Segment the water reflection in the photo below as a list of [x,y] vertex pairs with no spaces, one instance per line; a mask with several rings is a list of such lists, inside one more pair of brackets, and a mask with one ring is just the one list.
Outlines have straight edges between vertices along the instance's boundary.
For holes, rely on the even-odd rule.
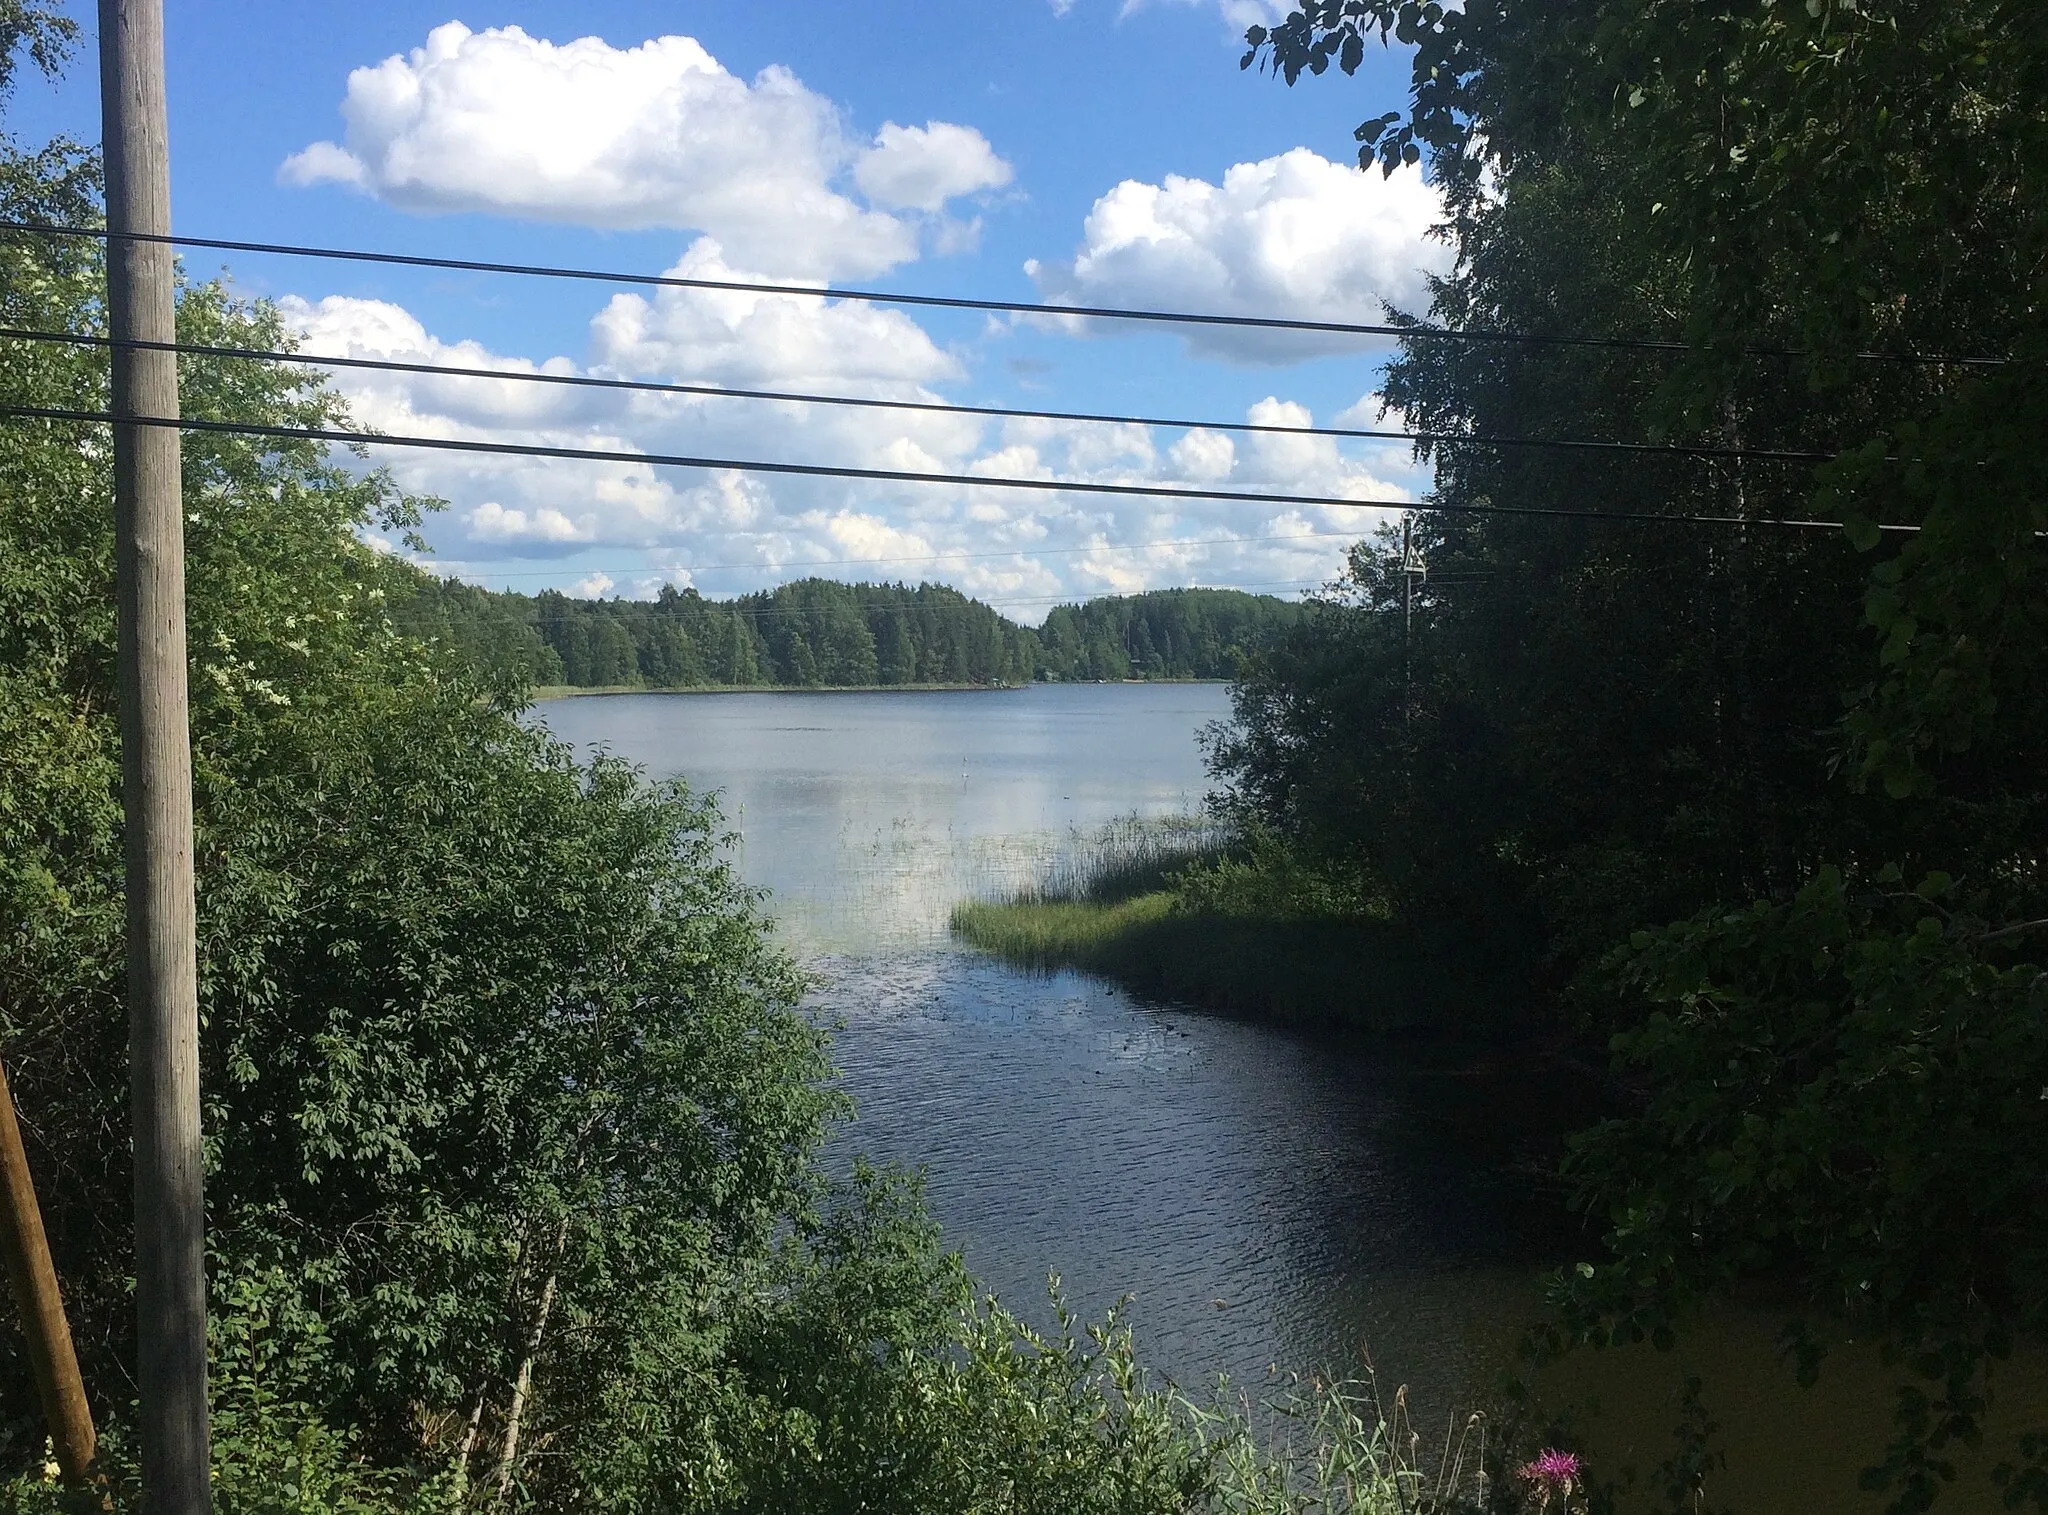
[[663,776],[679,774],[721,794],[726,815],[741,832],[740,865],[751,880],[774,891],[776,914],[803,951],[876,952],[945,944],[946,913],[964,895],[1027,883],[1074,835],[1124,816],[1187,813],[1198,808],[1209,784],[1194,737],[1197,728],[1228,713],[1227,692],[1219,685],[1085,686],[960,693],[804,693],[583,698],[546,703],[540,712],[557,734],[584,747],[603,745]]
[[1529,1210],[1515,1187],[1414,1136],[1428,1125],[1412,1078],[1353,1049],[1316,1044],[1251,1026],[1137,1006],[1118,991],[1073,974],[1035,980],[967,956],[931,954],[829,962],[829,1001],[850,1014],[839,1053],[862,1110],[854,1137],[863,1148],[928,1164],[933,1205],[978,1272],[1010,1300],[1032,1303],[1052,1270],[1090,1310],[1129,1294],[1147,1356],[1187,1383],[1221,1373],[1256,1384],[1270,1366],[1354,1365],[1365,1342],[1386,1368],[1444,1403],[1497,1369],[1499,1348],[1528,1303]]

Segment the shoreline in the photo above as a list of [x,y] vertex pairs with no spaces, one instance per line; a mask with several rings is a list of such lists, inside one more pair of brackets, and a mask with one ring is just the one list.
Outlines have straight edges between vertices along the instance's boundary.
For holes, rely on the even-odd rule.
[[793,686],[789,685],[712,685],[659,688],[631,685],[607,686],[536,686],[530,693],[534,701],[631,695],[678,696],[706,696],[748,694],[849,694],[891,692],[943,693],[1013,693],[1029,685],[945,684],[870,685]]
[[536,686],[528,692],[534,702],[627,695],[702,696],[749,694],[859,694],[896,692],[909,693],[1014,693],[1036,687],[1097,687],[1214,685],[1231,683],[1228,679],[1165,678],[1106,681],[1034,681],[1029,684],[924,683],[843,685],[709,685],[658,688],[636,685],[591,686],[556,685]]
[[1185,909],[1171,886],[1115,900],[962,900],[949,915],[948,934],[969,947],[1028,972],[1076,970],[1108,980],[1142,997],[1177,1002],[1202,1011],[1301,1028],[1356,1031],[1406,1038],[1493,1041],[1526,1033],[1518,1015],[1501,1016],[1497,986],[1471,964],[1448,963],[1389,922]]

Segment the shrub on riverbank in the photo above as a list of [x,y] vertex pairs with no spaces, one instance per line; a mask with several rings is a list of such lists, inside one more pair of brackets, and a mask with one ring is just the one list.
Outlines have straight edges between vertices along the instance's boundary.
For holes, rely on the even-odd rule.
[[1139,834],[1108,848],[1083,849],[1052,872],[1049,882],[1006,899],[966,901],[955,907],[948,922],[955,937],[1016,965],[1039,972],[1073,967],[1112,979],[1141,994],[1285,1022],[1403,1032],[1464,1032],[1513,1019],[1516,1011],[1481,965],[1456,961],[1388,920],[1372,895],[1355,880],[1305,865],[1289,851],[1264,840],[1226,847],[1212,835],[1207,845],[1172,853],[1163,842],[1147,846]]
[[[1224,1390],[1201,1402],[1145,1373],[1120,1313],[1086,1324],[1067,1310],[1054,1280],[1054,1328],[1041,1332],[971,1288],[904,1186],[874,1179],[843,1221],[794,1249],[777,1284],[733,1322],[733,1372],[689,1398],[648,1406],[634,1433],[613,1445],[604,1508],[681,1515],[956,1515],[1405,1515],[1418,1509],[1478,1515],[1505,1469],[1479,1415],[1425,1450],[1397,1398],[1389,1413],[1370,1382],[1290,1381],[1255,1405]],[[214,1508],[222,1515],[451,1515],[467,1510],[562,1507],[542,1489],[463,1478],[449,1465],[394,1465],[300,1399],[276,1395],[259,1374],[237,1373],[215,1387]],[[101,1506],[33,1473],[0,1486],[3,1515],[59,1515]],[[117,1422],[103,1442],[100,1463],[114,1511],[141,1508],[133,1441]]]
[[[463,661],[399,632],[385,612],[412,574],[363,546],[359,532],[417,526],[419,506],[308,443],[204,435],[185,444],[209,1279],[226,1454],[236,1445],[237,1383],[257,1383],[286,1441],[350,1432],[338,1465],[465,1471],[570,1507],[612,1495],[607,1457],[655,1401],[730,1373],[728,1321],[760,1288],[777,1243],[818,1205],[818,1152],[838,1111],[823,1034],[797,1006],[805,984],[724,857],[718,814],[678,785],[654,786],[611,758],[580,765]],[[135,1379],[109,460],[103,431],[68,424],[12,430],[0,467],[0,1044],[18,1100],[90,1400],[118,1446]],[[313,377],[279,367],[207,358],[181,375],[187,413],[288,426],[345,425],[343,408]],[[104,273],[92,248],[11,244],[0,250],[0,317],[49,330],[92,330]],[[17,404],[104,409],[105,361],[84,348],[0,354],[0,397]],[[0,212],[20,219],[89,221],[90,164],[0,158]],[[270,350],[290,343],[274,309],[238,304],[217,284],[182,292],[181,339]],[[0,1329],[0,1476],[40,1468],[43,1435],[19,1336]]]

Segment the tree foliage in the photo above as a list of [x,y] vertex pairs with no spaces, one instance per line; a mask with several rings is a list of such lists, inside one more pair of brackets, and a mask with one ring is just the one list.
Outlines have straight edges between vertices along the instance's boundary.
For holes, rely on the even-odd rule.
[[392,601],[392,618],[413,634],[457,650],[499,678],[538,686],[678,688],[1020,685],[1039,679],[1078,681],[1142,678],[1220,679],[1232,676],[1245,649],[1301,615],[1296,603],[1229,590],[1172,589],[1057,606],[1036,631],[947,586],[853,583],[807,578],[724,601],[667,585],[651,600],[587,600],[548,590],[536,595],[487,591],[452,580],[419,579]]
[[[795,1008],[801,980],[768,943],[754,900],[723,863],[715,814],[679,787],[649,788],[617,763],[579,768],[457,661],[397,631],[385,611],[401,575],[357,540],[370,522],[404,529],[417,513],[380,475],[342,466],[313,447],[198,436],[185,448],[211,1284],[224,1320],[263,1327],[216,1343],[228,1383],[259,1354],[276,1386],[398,1465],[507,1463],[507,1476],[574,1491],[629,1407],[605,1402],[638,1355],[721,1361],[724,1316],[763,1287],[776,1238],[814,1204],[816,1149],[833,1110],[822,1036]],[[130,1341],[119,827],[106,444],[89,429],[11,424],[0,526],[0,748],[0,1024],[96,1404],[119,1416]],[[291,425],[334,424],[339,405],[305,377],[257,365],[193,361],[182,374],[187,412]],[[16,325],[92,330],[100,318],[95,257],[18,241],[7,247],[6,314]],[[103,408],[105,371],[82,351],[10,345],[0,377],[10,399]],[[286,340],[274,314],[206,286],[184,292],[180,334],[195,342],[272,347]],[[0,1373],[10,1458],[33,1452],[25,1371]],[[33,164],[18,164],[10,215],[46,208]]]
[[[1414,46],[1410,99],[1358,128],[1363,167],[1428,160],[1446,195],[1457,269],[1434,288],[1433,320],[1460,329],[1678,342],[1671,354],[1408,340],[1386,393],[1432,431],[1821,450],[1832,463],[1606,458],[1448,442],[1434,451],[1443,500],[1726,515],[1756,523],[1732,529],[1490,521],[1425,529],[1429,575],[1410,639],[1397,618],[1401,565],[1384,542],[1354,554],[1350,589],[1255,668],[1220,758],[1244,806],[1385,883],[1415,913],[1514,926],[1607,1031],[1642,1109],[1587,1136],[1572,1161],[1586,1202],[1609,1221],[1609,1255],[1563,1281],[1564,1320],[1580,1338],[1663,1336],[1691,1302],[1761,1278],[1795,1288],[1813,1321],[1847,1319],[1886,1343],[1901,1376],[1895,1443],[1868,1482],[1921,1509],[1954,1472],[1949,1449],[1981,1435],[1985,1360],[2048,1325],[2039,1259],[2048,1228],[2032,1179],[2048,1159],[2038,920],[2048,913],[2048,706],[2041,674],[2048,603],[2044,262],[2048,249],[2048,15],[2036,4],[1842,0],[1679,5],[1313,0],[1275,27],[1253,29],[1246,58],[1286,78],[1357,69],[1369,41]],[[2014,1499],[2048,1499],[2048,1478],[2023,1457],[2002,1474]],[[1839,534],[1793,533],[1768,521],[1841,520]],[[1799,1331],[1801,1370],[1819,1371],[1818,1331]]]
[[483,664],[517,672],[534,684],[588,687],[792,687],[1024,683],[1035,673],[1037,646],[1033,632],[1010,622],[989,607],[940,585],[853,584],[810,578],[720,602],[667,585],[651,600],[586,600],[547,590],[535,596],[481,590],[453,581],[424,581],[395,613],[414,630],[461,648]]
[[78,40],[80,29],[76,20],[60,9],[28,0],[0,0],[0,101],[9,93],[22,54],[43,74],[54,78],[63,68]]
[[1247,652],[1273,631],[1295,624],[1303,613],[1300,603],[1235,590],[1192,588],[1154,591],[1136,595],[1103,597],[1051,610],[1039,634],[1041,676],[1063,680],[1146,678],[1221,679],[1234,676]]

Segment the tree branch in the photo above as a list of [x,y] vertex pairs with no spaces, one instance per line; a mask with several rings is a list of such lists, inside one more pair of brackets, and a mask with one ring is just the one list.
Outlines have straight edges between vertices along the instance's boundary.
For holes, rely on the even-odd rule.
[[2048,925],[2048,917],[2014,924],[1997,930],[1988,932],[1977,939],[1981,942],[1991,942],[2019,935]]

